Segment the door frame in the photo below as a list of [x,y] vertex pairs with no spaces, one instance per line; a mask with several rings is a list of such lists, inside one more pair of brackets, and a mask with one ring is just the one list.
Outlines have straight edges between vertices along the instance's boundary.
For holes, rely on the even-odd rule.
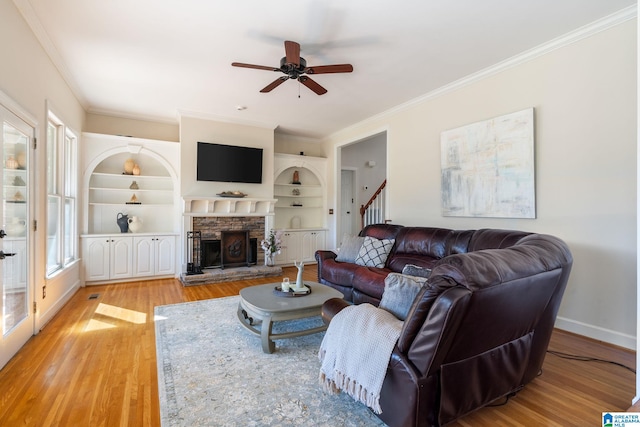
[[[33,230],[33,221],[35,220],[36,206],[38,204],[35,181],[36,156],[36,152],[34,148],[34,141],[37,141],[39,134],[38,122],[35,117],[30,114],[4,92],[0,89],[0,105],[26,124],[32,130],[31,143],[28,149],[28,166],[29,164],[28,177],[29,186],[28,190],[28,200],[29,200],[27,216],[27,243],[28,247],[27,252],[28,261],[27,268],[27,286],[29,294],[28,300],[27,311],[28,317],[22,322],[25,322],[24,328],[28,328],[30,333],[26,340],[14,351],[13,347],[6,349],[4,343],[4,338],[2,338],[2,353],[0,353],[0,367],[4,366],[26,342],[32,335],[36,334],[36,314],[32,308],[36,300],[35,270],[36,250],[35,240],[36,231]],[[4,354],[5,350],[12,352],[11,355]]]
[[342,205],[342,171],[348,171],[352,173],[352,180],[351,191],[353,200],[353,215],[351,218],[351,234],[357,234],[356,229],[359,233],[359,221],[356,220],[359,218],[359,201],[357,196],[358,170],[354,167],[340,167],[340,189],[339,193],[340,195],[339,211],[338,213],[340,217],[340,229],[337,235],[337,239],[336,243],[338,246],[342,243],[340,241],[345,233],[345,226],[342,220],[342,211],[345,209]]

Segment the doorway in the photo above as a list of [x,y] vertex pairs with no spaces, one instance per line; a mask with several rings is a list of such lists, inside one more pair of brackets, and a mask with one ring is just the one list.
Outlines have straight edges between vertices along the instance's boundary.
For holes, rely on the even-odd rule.
[[2,279],[2,320],[1,324],[2,336],[0,343],[0,367],[5,365],[33,334],[34,327],[33,314],[30,308],[34,299],[31,291],[30,268],[31,258],[30,229],[31,217],[30,152],[35,131],[34,127],[0,104],[0,121],[2,125],[0,136],[0,146],[3,156],[1,180],[3,190],[2,207],[0,211],[0,272]]
[[356,223],[359,217],[359,211],[355,201],[355,196],[356,170],[352,169],[341,169],[341,193],[340,210],[342,229],[342,234],[337,238],[342,239],[342,235],[353,235],[358,234],[359,230],[357,223]]

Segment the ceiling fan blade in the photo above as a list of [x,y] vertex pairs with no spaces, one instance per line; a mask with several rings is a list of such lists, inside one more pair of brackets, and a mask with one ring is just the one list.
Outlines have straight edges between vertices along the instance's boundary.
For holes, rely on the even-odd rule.
[[349,73],[353,71],[353,66],[350,64],[338,64],[334,65],[328,65],[322,66],[308,67],[304,70],[308,74],[316,74],[339,73]]
[[250,64],[235,62],[234,62],[230,65],[237,67],[265,70],[270,71],[281,71],[279,68]]
[[318,95],[322,95],[328,92],[327,91],[327,90],[316,82],[307,76],[300,76],[298,80],[304,85],[314,92]]
[[269,92],[280,85],[287,80],[289,78],[284,76],[277,79],[259,91],[262,93],[267,93]]
[[300,46],[297,42],[291,41],[285,41],[284,43],[286,55],[286,59],[287,63],[293,64],[297,66],[300,65]]

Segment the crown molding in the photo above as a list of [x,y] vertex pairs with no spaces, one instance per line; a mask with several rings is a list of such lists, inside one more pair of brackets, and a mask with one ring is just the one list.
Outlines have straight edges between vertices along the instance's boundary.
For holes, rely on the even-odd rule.
[[380,113],[366,119],[334,133],[325,139],[329,139],[363,125],[400,112],[417,105],[439,97],[480,81],[509,69],[528,62],[539,57],[619,25],[637,17],[637,4],[628,7],[572,31],[498,63],[462,78]]
[[226,116],[221,116],[209,113],[180,109],[178,112],[178,121],[180,122],[183,117],[193,118],[198,119],[232,124],[255,127],[264,129],[275,130],[278,126],[277,124],[266,122],[248,120],[231,118]]
[[93,108],[89,108],[85,111],[89,114],[99,115],[117,118],[133,120],[137,120],[174,125],[176,125],[179,123],[177,119],[168,118],[160,116],[129,113],[120,111],[116,111],[104,109]]

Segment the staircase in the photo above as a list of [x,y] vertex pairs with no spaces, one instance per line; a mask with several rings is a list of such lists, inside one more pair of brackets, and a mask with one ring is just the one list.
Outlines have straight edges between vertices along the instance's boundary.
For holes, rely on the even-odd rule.
[[387,181],[385,180],[366,204],[361,206],[360,211],[362,228],[370,224],[385,223],[385,219],[386,185]]

